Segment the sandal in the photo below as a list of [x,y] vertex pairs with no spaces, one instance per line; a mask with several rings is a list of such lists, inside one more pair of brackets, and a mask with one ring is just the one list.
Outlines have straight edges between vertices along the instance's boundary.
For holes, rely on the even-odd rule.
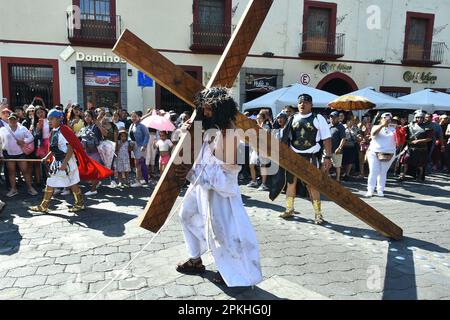
[[176,271],[186,274],[201,274],[205,272],[205,267],[203,264],[201,259],[197,259],[190,259],[183,263],[179,263],[176,268]]
[[216,272],[216,273],[212,279],[212,282],[215,284],[221,285],[225,285],[225,282],[223,278],[219,272]]

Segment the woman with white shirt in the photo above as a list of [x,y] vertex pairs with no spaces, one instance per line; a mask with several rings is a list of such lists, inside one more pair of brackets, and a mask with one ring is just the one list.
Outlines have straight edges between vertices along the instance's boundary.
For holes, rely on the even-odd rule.
[[367,192],[366,197],[372,197],[376,185],[378,196],[384,197],[384,191],[387,178],[387,173],[394,160],[396,151],[396,145],[395,136],[396,126],[391,124],[392,118],[392,114],[388,113],[384,113],[381,117],[380,124],[373,127],[371,134],[372,139],[367,152],[367,156],[369,167],[369,172]]
[[[34,138],[28,129],[18,124],[18,116],[12,112],[8,118],[8,125],[0,129],[0,136],[2,140],[3,149],[6,151],[5,158],[8,159],[21,159],[25,160],[26,156],[23,152],[22,147],[27,144],[33,142]],[[31,173],[26,161],[19,161],[15,162],[7,162],[8,176],[11,188],[9,192],[5,195],[8,197],[15,197],[18,193],[16,181],[16,172],[17,166],[23,175],[26,183],[29,194],[34,196],[38,194],[31,184]]]

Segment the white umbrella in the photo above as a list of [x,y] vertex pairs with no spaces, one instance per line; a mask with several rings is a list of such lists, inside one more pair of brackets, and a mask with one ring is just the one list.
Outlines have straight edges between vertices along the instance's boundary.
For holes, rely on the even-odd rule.
[[433,107],[430,109],[423,109],[430,112],[435,111],[450,111],[450,94],[443,93],[438,91],[435,91],[431,89],[426,89],[400,98],[398,98],[413,105],[419,107],[415,109],[420,109],[421,105],[428,105]]
[[367,99],[376,105],[374,110],[397,109],[405,109],[414,110],[418,109],[417,105],[412,105],[406,101],[402,101],[398,99],[383,93],[377,91],[372,87],[368,87],[353,92],[348,94],[349,95],[361,96]]
[[278,114],[285,106],[290,105],[297,106],[298,100],[298,96],[301,94],[308,94],[312,96],[314,107],[323,108],[328,108],[328,103],[339,97],[325,91],[302,85],[297,83],[274,91],[264,95],[243,105],[243,111],[259,108],[271,108],[273,115]]

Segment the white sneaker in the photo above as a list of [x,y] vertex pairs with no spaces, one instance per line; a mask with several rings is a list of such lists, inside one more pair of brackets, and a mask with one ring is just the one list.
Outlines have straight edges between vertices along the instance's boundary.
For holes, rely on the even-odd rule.
[[261,185],[258,189],[258,191],[269,191],[269,189],[265,184],[261,184]]
[[369,198],[373,196],[373,193],[369,191],[365,194],[365,197],[369,197]]
[[5,207],[6,203],[0,200],[0,213],[4,207]]
[[84,194],[87,196],[91,196],[96,195],[99,193],[96,191],[89,191]]
[[61,193],[62,196],[66,196],[71,194],[70,190],[68,189],[64,189]]
[[255,181],[251,181],[248,185],[247,183],[247,187],[258,187],[258,183]]
[[117,181],[112,180],[112,181],[110,185],[111,188],[117,188],[119,185],[115,182]]
[[142,184],[140,182],[136,182],[132,184],[131,183],[131,187],[135,188],[136,187],[142,187]]
[[379,197],[384,197],[384,192],[380,191],[377,192],[377,193]]

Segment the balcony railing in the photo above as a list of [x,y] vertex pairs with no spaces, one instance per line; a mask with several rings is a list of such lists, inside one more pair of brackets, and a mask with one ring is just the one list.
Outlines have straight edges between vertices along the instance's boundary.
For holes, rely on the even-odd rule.
[[336,34],[336,36],[332,38],[328,37],[323,37],[322,35],[311,33],[302,33],[301,36],[302,42],[301,51],[299,54],[300,57],[305,58],[332,59],[336,59],[344,56],[345,46],[345,34]]
[[69,21],[72,17],[67,14],[68,28],[68,38],[71,43],[75,45],[94,45],[110,47],[114,45],[121,33],[121,16],[117,15],[116,16],[96,14],[95,15],[87,14],[81,14],[80,22],[78,26],[70,21]]
[[404,56],[402,63],[407,65],[428,66],[440,64],[443,62],[445,49],[445,42],[440,42],[424,43],[419,41],[417,42],[410,42],[405,45]]
[[205,52],[218,53],[222,53],[227,45],[231,37],[232,25],[216,24],[199,24],[195,23],[191,25],[191,44],[190,48],[192,51]]

